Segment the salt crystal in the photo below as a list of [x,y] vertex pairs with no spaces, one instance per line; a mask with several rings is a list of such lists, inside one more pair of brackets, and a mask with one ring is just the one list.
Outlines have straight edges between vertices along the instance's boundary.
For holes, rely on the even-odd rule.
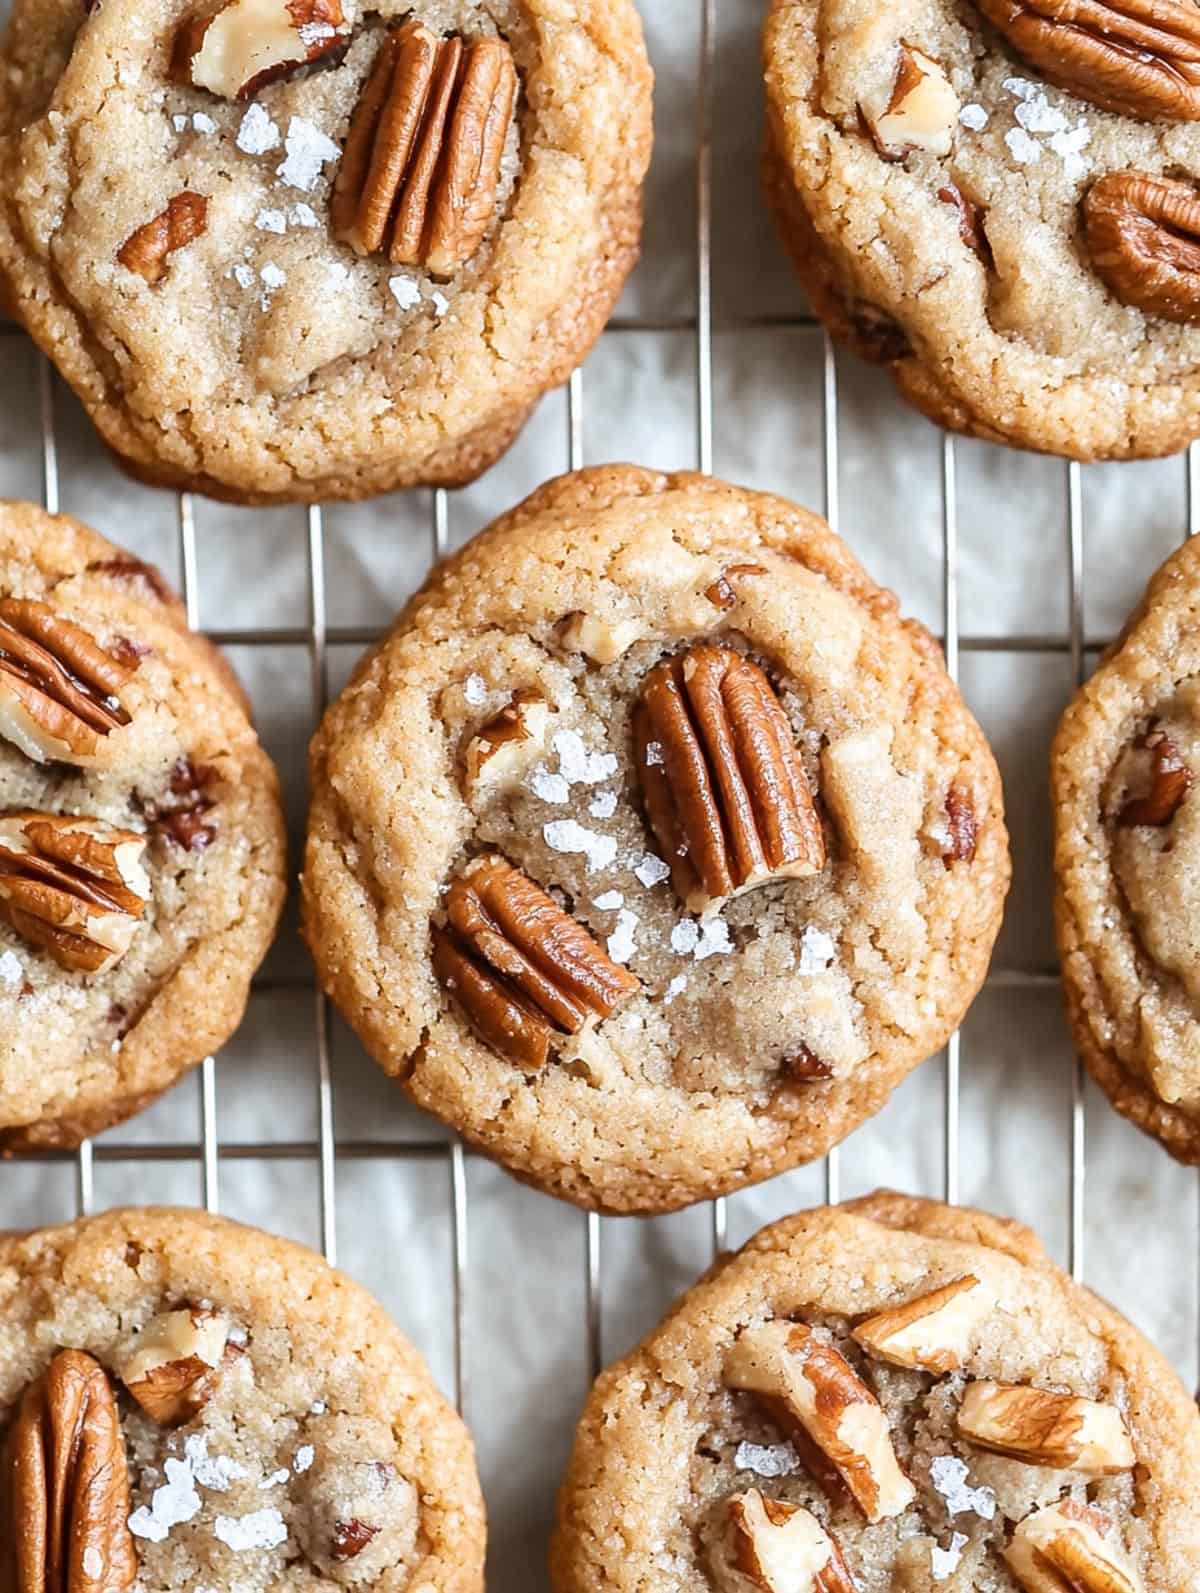
[[286,1468],[280,1468],[260,1481],[258,1485],[261,1492],[285,1484],[289,1481],[290,1473]]
[[327,287],[334,292],[340,291],[350,279],[349,267],[338,261],[327,262],[325,269],[325,278]]
[[593,785],[601,783],[614,775],[618,768],[618,760],[614,755],[588,751],[578,731],[564,730],[557,733],[553,739],[553,747],[559,758],[560,772],[569,783]]
[[468,703],[473,706],[481,706],[487,699],[487,688],[484,679],[476,673],[468,674],[464,686],[464,695]]
[[285,185],[305,191],[312,191],[320,180],[322,165],[340,158],[341,148],[306,118],[293,116],[289,121],[285,142],[286,157],[277,169],[277,175]]
[[607,948],[610,958],[616,963],[627,963],[636,949],[636,930],[639,923],[638,915],[622,907],[618,914],[618,921],[613,933],[608,937]]
[[1042,147],[1022,129],[1014,128],[1005,134],[1005,142],[1014,160],[1019,164],[1032,164],[1041,159]]
[[294,1457],[294,1468],[297,1473],[305,1473],[312,1467],[315,1457],[315,1451],[313,1445],[303,1445],[298,1448]]
[[[312,1403],[310,1407],[310,1413],[319,1416],[327,1413],[328,1408],[326,1402],[318,1400]],[[468,687],[471,680],[480,680],[479,676],[471,676],[468,682]]]
[[313,208],[301,201],[289,208],[288,218],[291,225],[311,229],[320,226],[320,221]]
[[667,987],[664,998],[664,1005],[670,1005],[683,991],[688,983],[685,975],[677,975],[671,979]]
[[588,811],[590,816],[599,819],[607,819],[612,817],[616,810],[618,802],[616,792],[606,791],[597,794],[589,805]]
[[260,279],[268,289],[273,291],[286,283],[286,275],[275,263],[268,262],[259,272]]
[[809,925],[805,927],[801,939],[798,972],[802,975],[811,975],[824,972],[835,959],[836,951],[835,943],[829,935],[815,926]]
[[280,141],[279,129],[261,104],[252,104],[243,116],[236,139],[236,146],[245,153],[253,155],[263,154],[277,147]]
[[411,277],[401,275],[390,278],[388,282],[388,287],[399,306],[403,309],[410,309],[420,301],[420,293],[418,285]]
[[242,288],[247,289],[253,287],[257,281],[253,270],[242,263],[234,266],[232,274],[235,280]]
[[285,213],[278,209],[267,209],[259,212],[255,219],[255,227],[260,230],[282,235],[286,232],[287,220]]
[[17,988],[23,983],[24,971],[21,961],[11,950],[6,950],[0,957],[0,983],[12,988]]
[[192,126],[196,132],[205,135],[210,135],[218,132],[218,124],[204,112],[196,112],[192,118]]
[[310,22],[301,25],[297,30],[300,41],[307,47],[324,42],[335,36],[336,31],[330,24]]
[[645,758],[648,766],[661,766],[664,762],[664,750],[662,744],[656,741],[652,741],[647,744],[645,751]]
[[1004,81],[1003,86],[1006,91],[1022,101],[1027,100],[1040,91],[1037,85],[1031,81],[1016,77],[1010,77]]
[[632,871],[641,884],[648,888],[654,887],[670,877],[670,868],[660,857],[647,851]]
[[608,866],[614,861],[618,848],[616,838],[598,835],[573,820],[558,820],[543,825],[543,835],[547,843],[553,850],[563,853],[581,853],[587,857],[587,870],[591,872]]
[[129,1517],[128,1526],[132,1534],[152,1542],[164,1542],[172,1527],[192,1520],[201,1510],[201,1499],[194,1486],[193,1470],[190,1461],[168,1458],[163,1465],[167,1481],[153,1493],[149,1507],[142,1506]]
[[672,947],[678,954],[687,955],[694,951],[700,940],[700,928],[694,919],[685,919],[677,923],[672,929],[670,938]]
[[940,1582],[948,1579],[957,1568],[961,1560],[963,1550],[969,1541],[966,1535],[954,1532],[949,1549],[944,1550],[936,1545],[931,1549],[931,1569],[933,1580]]
[[1051,105],[1043,92],[1028,98],[1016,108],[1014,115],[1019,125],[1032,133],[1056,133],[1066,130],[1069,125],[1065,116],[1061,111]]
[[594,899],[593,905],[604,911],[615,911],[624,906],[624,896],[619,892],[614,890],[606,892]]
[[694,957],[697,962],[703,961],[714,955],[731,953],[733,949],[728,926],[720,917],[703,920],[700,927],[701,932],[699,942],[694,951]]
[[449,302],[441,292],[435,291],[432,296],[432,302],[436,318],[440,319],[445,315],[449,307]]
[[185,1440],[185,1455],[192,1468],[194,1479],[198,1485],[214,1492],[227,1492],[233,1482],[246,1474],[244,1468],[229,1456],[209,1456],[207,1436],[203,1434],[193,1434]]
[[543,766],[539,766],[530,777],[530,785],[536,796],[543,802],[559,805],[567,803],[570,799],[570,788],[566,779],[560,774],[550,772]]
[[969,1468],[966,1463],[956,1456],[937,1456],[930,1465],[930,1479],[935,1490],[942,1496],[951,1515],[973,1513],[986,1520],[993,1520],[996,1508],[995,1492],[989,1487],[972,1488],[967,1481]]
[[775,1478],[789,1475],[800,1469],[799,1459],[791,1444],[760,1445],[742,1441],[735,1452],[734,1465],[739,1469],[751,1471],[762,1477]]
[[277,1547],[286,1541],[289,1532],[278,1508],[267,1508],[237,1518],[218,1516],[213,1525],[213,1531],[217,1539],[236,1552]]
[[990,120],[990,113],[981,105],[972,103],[964,106],[960,111],[959,120],[962,125],[973,131],[981,131],[986,128]]
[[172,117],[172,121],[174,129],[177,133],[185,131],[189,124],[189,118],[183,114],[177,114]]
[[99,1550],[93,1546],[88,1546],[84,1551],[82,1557],[82,1568],[86,1577],[94,1581],[99,1579],[103,1574],[105,1567],[104,1559]]
[[1081,153],[1091,141],[1091,129],[1082,125],[1072,130],[1057,133],[1048,140],[1049,148],[1063,160],[1065,177],[1070,181],[1077,181],[1087,173],[1090,165]]

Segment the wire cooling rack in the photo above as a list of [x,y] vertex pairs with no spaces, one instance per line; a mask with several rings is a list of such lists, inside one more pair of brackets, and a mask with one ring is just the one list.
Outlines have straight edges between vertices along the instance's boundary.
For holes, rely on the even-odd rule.
[[[263,973],[255,986],[311,1011],[311,1077],[299,1079],[298,1088],[315,1091],[314,1132],[293,1138],[233,1137],[221,1134],[221,1117],[245,1081],[210,1057],[180,1090],[198,1090],[198,1135],[110,1136],[74,1154],[74,1204],[81,1214],[96,1209],[98,1169],[122,1168],[134,1185],[153,1164],[178,1164],[198,1173],[200,1199],[211,1211],[222,1209],[223,1182],[237,1164],[292,1164],[318,1186],[318,1240],[331,1261],[339,1260],[339,1237],[370,1222],[370,1212],[338,1198],[339,1187],[355,1163],[418,1169],[422,1201],[439,1182],[448,1219],[449,1263],[445,1297],[450,1333],[443,1374],[461,1412],[478,1423],[475,1388],[490,1384],[494,1343],[483,1353],[492,1305],[471,1255],[472,1222],[479,1222],[480,1197],[469,1193],[475,1161],[457,1141],[428,1137],[431,1130],[414,1114],[417,1131],[392,1138],[340,1133],[335,1116],[336,1063],[332,1013],[300,961],[293,970]],[[691,407],[692,456],[672,463],[712,471],[715,434],[714,339],[798,334],[818,369],[807,372],[817,411],[807,417],[817,436],[820,507],[836,530],[842,527],[843,456],[838,384],[873,382],[871,402],[886,403],[886,380],[840,360],[811,317],[798,312],[714,314],[714,155],[722,152],[730,118],[715,125],[718,74],[723,62],[717,0],[644,0],[652,46],[687,20],[691,79],[680,86],[678,51],[670,56],[674,84],[660,93],[660,138],[664,99],[678,115],[695,118],[695,144],[686,181],[694,196],[694,258],[680,293],[683,311],[621,313],[605,333],[605,344],[662,335],[689,342],[694,373]],[[984,447],[942,436],[930,513],[940,520],[940,625],[948,670],[956,679],[966,655],[1054,661],[1070,670],[1063,689],[1082,680],[1102,638],[1085,635],[1085,473],[1077,464],[1057,463],[1043,467],[1035,533],[1044,544],[1061,539],[1055,561],[1065,570],[1065,628],[993,634],[960,626],[960,521],[976,530],[990,509],[962,487],[964,450]],[[1103,1282],[1110,1291],[1130,1275],[1139,1234],[1132,1228],[1096,1239],[1088,1154],[1089,1122],[1100,1121],[1108,1152],[1101,1174],[1116,1202],[1130,1198],[1159,1223],[1179,1226],[1169,1252],[1177,1259],[1196,1248],[1196,1186],[1190,1175],[1167,1171],[1162,1152],[1131,1132],[1117,1131],[1106,1105],[1097,1101],[1075,1063],[1067,1096],[1054,1111],[1058,1168],[1029,1165],[1029,1177],[1060,1191],[1067,1213],[1058,1250],[1078,1278],[1090,1278],[1089,1258],[1103,1254]],[[569,1214],[562,1220],[578,1224],[575,1293],[581,1307],[576,1385],[549,1395],[534,1375],[521,1385],[524,1408],[515,1413],[518,1431],[542,1404],[550,1410],[555,1434],[547,1471],[537,1473],[537,1500],[517,1531],[501,1531],[489,1586],[528,1590],[544,1539],[554,1472],[568,1441],[571,1419],[588,1378],[635,1336],[626,1314],[617,1332],[606,1331],[606,1297],[640,1276],[643,1286],[632,1320],[647,1327],[680,1281],[675,1274],[655,1284],[627,1265],[622,1246],[631,1228],[589,1215]],[[303,625],[204,627],[217,643],[239,650],[288,649],[307,655],[307,707],[288,728],[294,746],[305,740],[331,694],[331,655],[360,649],[380,634],[377,624],[331,624],[327,511],[318,507],[293,512],[303,526],[307,616]],[[938,1063],[925,1067],[919,1113],[898,1119],[900,1133],[940,1142],[940,1173],[924,1191],[957,1202],[969,1173],[968,1197],[978,1198],[980,1162],[991,1156],[998,1133],[992,1118],[972,1125],[970,1151],[964,1152],[964,1081],[970,1066],[965,1039],[955,1035],[941,1060],[940,1089],[932,1090],[929,1076]],[[1057,974],[1050,964],[1012,962],[1011,951],[989,976],[987,993],[1000,998],[1002,1027],[1037,1047],[1043,1029],[1030,1018],[1032,1002],[1056,994]],[[66,400],[48,364],[36,366],[42,499],[49,510],[60,508],[60,433]],[[763,1220],[752,1195],[711,1202],[700,1239],[693,1234],[687,1252],[693,1272]],[[175,511],[178,564],[189,620],[198,627],[208,618],[200,604],[205,544],[200,505],[180,494]],[[577,371],[566,390],[564,435],[552,453],[541,447],[537,467],[542,477],[585,464],[585,413],[591,379]],[[804,1196],[784,1196],[781,1210],[843,1195],[845,1160],[859,1155],[860,1135],[826,1158],[821,1179],[803,1183]],[[1195,447],[1184,458],[1149,468],[1177,474],[1184,536],[1200,531],[1200,454]],[[428,498],[428,558],[435,561],[450,548],[455,495],[442,491],[410,495],[410,501]],[[1191,1324],[1184,1335],[1178,1330],[1179,1306],[1163,1311],[1176,1323],[1171,1348],[1185,1376],[1193,1377],[1198,1327],[1194,1288],[1187,1286],[1182,1310]],[[493,1543],[497,1538],[496,1495],[503,1494],[503,1511],[512,1514],[512,1495],[504,1493],[502,1475],[519,1439],[490,1443]],[[753,75],[753,48],[746,37],[757,24],[737,14],[738,0],[732,0],[720,22],[739,31],[743,79]],[[1116,1301],[1153,1329],[1157,1319],[1132,1288]],[[1058,509],[1047,508],[1045,469],[1058,475]],[[1144,561],[1127,594],[1131,604],[1157,559]],[[536,1274],[540,1262],[516,1244],[513,1263]],[[0,348],[14,347],[20,334],[2,322]],[[1052,1067],[1071,1068],[1060,1034]],[[1013,1115],[1047,1110],[1018,1101],[1008,1103]],[[65,1154],[46,1153],[35,1162],[69,1162]],[[99,521],[100,528],[122,540],[121,526]],[[745,1214],[731,1234],[731,1212],[741,1207]],[[1181,1191],[1186,1187],[1191,1210],[1181,1214]],[[739,424],[737,414],[722,416],[722,428]],[[994,1039],[975,1046],[977,1053],[995,1048]],[[1193,1277],[1195,1269],[1179,1260],[1179,1271]],[[994,1068],[994,1061],[980,1055],[980,1069]],[[555,1367],[571,1359],[560,1351]],[[609,1252],[616,1239],[621,1256]]]

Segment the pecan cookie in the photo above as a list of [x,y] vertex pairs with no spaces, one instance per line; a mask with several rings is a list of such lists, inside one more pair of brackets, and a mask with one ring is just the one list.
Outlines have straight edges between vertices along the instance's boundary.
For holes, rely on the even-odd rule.
[[108,445],[143,479],[247,503],[362,497],[415,483],[456,484],[475,478],[509,446],[537,398],[565,379],[596,339],[638,253],[642,179],[649,157],[651,76],[633,0],[384,0],[370,8],[351,0],[17,0],[0,53],[0,294],[76,390]]
[[328,714],[311,751],[313,800],[304,881],[306,932],[325,985],[378,1061],[407,1091],[522,1178],[590,1208],[662,1211],[757,1180],[821,1154],[879,1108],[904,1074],[943,1045],[981,983],[1010,873],[997,769],[931,638],[875,586],[822,520],[781,500],[687,474],[670,477],[626,466],[586,471],[548,484],[438,569]]
[[888,365],[902,393],[936,422],[969,434],[1080,459],[1150,457],[1177,451],[1200,434],[1200,8],[1192,0],[774,0],[764,37],[769,130],[764,169],[769,202],[818,316],[864,355]]
[[210,644],[187,630],[182,606],[155,572],[75,521],[24,504],[0,503],[0,1153],[41,1145],[69,1146],[141,1109],[232,1033],[244,1012],[250,981],[272,938],[284,897],[284,838],[276,772],[257,741],[229,667]]
[[1121,637],[1063,716],[1054,745],[1051,770],[1056,834],[1056,917],[1064,986],[1076,1047],[1118,1110],[1157,1138],[1180,1160],[1200,1164],[1200,968],[1195,929],[1200,920],[1200,798],[1193,789],[1200,766],[1200,648],[1194,618],[1200,598],[1200,545],[1190,541],[1158,571]]
[[682,1587],[737,1593],[1189,1593],[1200,1584],[1200,1416],[1170,1366],[1123,1318],[1056,1268],[1029,1229],[976,1212],[882,1192],[841,1206],[807,1211],[766,1228],[689,1292],[643,1345],[599,1378],[583,1416],[562,1493],[550,1568],[557,1593],[663,1593]]
[[183,1589],[381,1588],[391,1593],[482,1593],[483,1509],[469,1435],[438,1393],[418,1353],[365,1290],[299,1245],[192,1211],[162,1208],[116,1212],[18,1238],[0,1239],[0,1586],[8,1593],[42,1588],[84,1593],[177,1593]]

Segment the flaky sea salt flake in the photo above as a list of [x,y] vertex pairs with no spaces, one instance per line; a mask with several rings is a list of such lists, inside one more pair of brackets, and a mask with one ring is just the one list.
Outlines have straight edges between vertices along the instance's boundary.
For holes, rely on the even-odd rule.
[[131,1534],[151,1542],[164,1542],[172,1527],[192,1520],[201,1510],[201,1499],[195,1489],[192,1465],[189,1461],[169,1458],[164,1462],[165,1483],[154,1491],[149,1506],[142,1506],[130,1516],[128,1524]]
[[1055,134],[1066,130],[1069,124],[1062,111],[1051,105],[1044,93],[1039,92],[1023,101],[1013,113],[1018,124],[1030,133]]
[[180,133],[186,130],[189,124],[189,119],[187,115],[183,114],[175,114],[172,118],[172,122],[175,132]]
[[814,925],[806,925],[801,938],[798,971],[800,975],[809,976],[826,971],[835,958],[836,950],[835,943],[829,935]]
[[983,106],[975,103],[970,103],[962,107],[959,116],[960,123],[970,130],[978,132],[983,130],[987,127],[990,120],[990,114]]
[[542,765],[535,769],[530,777],[530,786],[536,796],[545,803],[556,805],[564,805],[570,801],[570,787],[563,775],[551,772]]
[[721,917],[717,916],[701,921],[699,941],[694,951],[695,961],[700,962],[714,955],[728,954],[734,949],[728,926]]
[[279,146],[280,140],[280,131],[263,106],[256,103],[249,107],[242,119],[236,139],[237,148],[248,155],[263,155]]
[[0,957],[0,983],[10,988],[17,988],[22,985],[24,978],[24,968],[19,958],[10,950],[6,950]]
[[664,997],[664,1005],[669,1005],[683,992],[687,984],[687,977],[683,975],[676,975],[669,981]]
[[615,838],[599,835],[573,820],[565,819],[550,822],[543,826],[543,837],[553,850],[568,854],[579,853],[587,857],[587,871],[592,872],[609,866],[615,859],[618,847]]
[[555,734],[552,744],[559,760],[560,773],[571,784],[597,785],[609,779],[618,771],[618,761],[615,755],[589,751],[578,732],[573,730],[563,730]]
[[737,1468],[750,1471],[762,1477],[775,1478],[789,1475],[801,1469],[798,1456],[790,1443],[760,1445],[742,1441],[735,1452],[734,1464]]
[[287,228],[287,219],[284,211],[277,209],[264,209],[258,213],[255,219],[255,228],[259,230],[281,235],[285,233]]
[[105,1567],[104,1559],[99,1550],[93,1546],[88,1546],[84,1551],[82,1557],[82,1566],[85,1576],[93,1580],[98,1580],[103,1574]]
[[1005,142],[1014,161],[1020,164],[1033,164],[1040,160],[1043,148],[1021,128],[1014,128],[1005,134]]
[[192,1468],[194,1479],[197,1485],[213,1492],[227,1492],[234,1481],[245,1475],[245,1468],[229,1456],[209,1456],[207,1435],[202,1433],[190,1435],[185,1442],[185,1456]]
[[213,1525],[213,1531],[217,1539],[236,1552],[275,1548],[287,1540],[288,1530],[279,1510],[273,1507],[264,1509],[239,1517],[218,1516]]
[[651,888],[661,883],[670,877],[670,867],[655,854],[646,852],[635,866],[633,872],[641,884],[647,888]]
[[996,1509],[996,1497],[994,1491],[988,1486],[973,1487],[967,1482],[969,1469],[966,1463],[955,1455],[937,1456],[930,1464],[930,1480],[936,1491],[943,1497],[950,1515],[973,1513],[985,1520],[993,1520]]
[[449,302],[445,296],[439,291],[435,291],[432,296],[432,302],[435,315],[439,320],[447,313],[449,306]]
[[483,677],[476,673],[470,673],[464,683],[464,695],[468,704],[472,706],[481,706],[487,699],[487,687]]
[[694,919],[684,919],[675,924],[671,932],[670,940],[673,950],[682,955],[688,955],[694,951],[700,940],[700,927]]
[[1017,77],[1011,77],[1003,81],[1003,88],[1010,94],[1023,101],[1027,100],[1039,92],[1037,84],[1028,80]]
[[311,1469],[315,1458],[314,1446],[306,1444],[299,1447],[295,1454],[293,1462],[294,1468],[298,1474],[302,1474]]
[[594,899],[593,905],[604,911],[615,911],[624,906],[624,897],[621,892],[613,890],[606,892]]
[[639,922],[638,915],[623,907],[618,913],[617,925],[607,941],[608,954],[613,961],[619,963],[627,963],[636,949],[636,932]]
[[299,202],[290,207],[288,214],[288,222],[294,226],[309,229],[317,228],[320,224],[320,220],[314,210],[307,203]]
[[591,817],[603,820],[614,816],[618,803],[617,793],[610,791],[598,792],[589,805],[588,812]]
[[261,1480],[258,1485],[260,1491],[266,1491],[289,1482],[290,1474],[286,1468],[280,1468]]
[[309,120],[294,115],[290,118],[284,142],[286,153],[284,160],[277,169],[278,178],[286,185],[309,193],[317,186],[324,165],[339,158],[341,153],[340,147]]
[[410,277],[403,275],[399,275],[389,279],[388,287],[399,306],[403,309],[410,309],[420,301],[420,291],[416,282]]
[[208,136],[214,134],[218,131],[218,125],[214,119],[203,112],[195,112],[192,117],[192,127],[199,134]]
[[963,1550],[969,1541],[966,1535],[956,1532],[952,1536],[950,1547],[944,1550],[935,1544],[931,1550],[930,1562],[933,1580],[939,1582],[946,1581],[956,1570],[961,1560]]

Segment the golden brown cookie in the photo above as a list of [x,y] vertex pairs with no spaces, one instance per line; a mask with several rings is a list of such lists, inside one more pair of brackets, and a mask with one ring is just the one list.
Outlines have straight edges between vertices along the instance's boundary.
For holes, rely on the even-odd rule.
[[1003,0],[773,0],[763,40],[769,126],[764,171],[767,199],[815,311],[833,333],[889,369],[903,395],[939,424],[976,436],[1081,459],[1150,457],[1175,452],[1200,435],[1200,253],[1200,19],[1191,0],[1018,4]]
[[176,1593],[185,1588],[235,1589],[356,1587],[398,1593],[483,1593],[484,1514],[469,1436],[436,1389],[421,1357],[367,1292],[302,1246],[192,1210],[125,1210],[0,1242],[0,1586]]
[[305,930],[324,984],[376,1059],[411,1095],[521,1177],[585,1206],[616,1211],[664,1210],[741,1186],[821,1154],[882,1105],[892,1088],[955,1029],[985,974],[1010,873],[999,781],[991,754],[925,630],[906,620],[819,518],[784,501],[701,478],[614,465],[553,481],[439,567],[328,714],[312,746],[312,806],[304,878]]
[[1193,788],[1200,765],[1200,654],[1194,622],[1200,598],[1200,548],[1190,541],[1158,571],[1119,640],[1066,711],[1054,742],[1051,773],[1055,823],[1056,917],[1064,986],[1075,1043],[1087,1066],[1118,1109],[1187,1163],[1200,1162],[1200,985],[1195,926],[1200,923],[1200,799]]
[[0,1151],[71,1144],[137,1112],[229,1037],[242,1018],[253,974],[271,942],[284,898],[284,838],[277,777],[247,718],[244,696],[216,648],[187,630],[182,606],[154,571],[79,523],[22,503],[0,503]]
[[0,50],[0,283],[13,311],[74,387],[110,448],[142,479],[247,503],[363,497],[412,484],[458,484],[475,478],[509,446],[540,394],[564,381],[598,337],[638,252],[642,181],[649,158],[651,75],[632,0],[427,0],[390,0],[368,11],[354,0],[133,0],[19,0]]
[[551,1562],[555,1593],[663,1593],[682,1587],[737,1593],[1190,1593],[1200,1580],[1200,1416],[1170,1366],[1126,1321],[1054,1265],[1029,1229],[982,1214],[883,1192],[842,1205],[802,1213],[766,1228],[691,1290],[639,1348],[600,1377],[585,1410],[564,1484]]

